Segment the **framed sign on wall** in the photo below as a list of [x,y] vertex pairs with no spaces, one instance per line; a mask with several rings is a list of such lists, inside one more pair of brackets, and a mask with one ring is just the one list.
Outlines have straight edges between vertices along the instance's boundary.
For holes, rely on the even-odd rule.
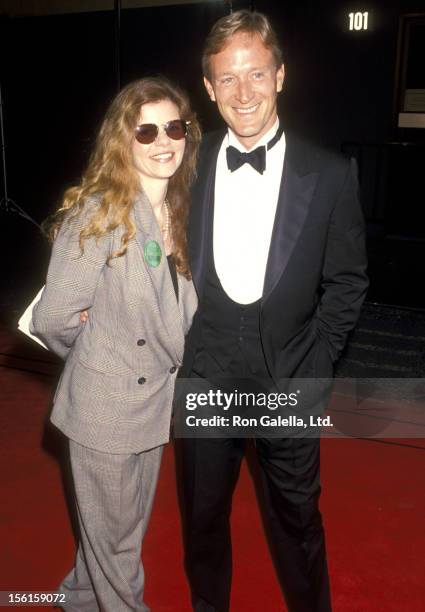
[[425,14],[418,15],[403,15],[400,22],[398,56],[398,65],[396,79],[396,114],[397,128],[420,128],[425,129],[425,65],[424,61],[425,55]]

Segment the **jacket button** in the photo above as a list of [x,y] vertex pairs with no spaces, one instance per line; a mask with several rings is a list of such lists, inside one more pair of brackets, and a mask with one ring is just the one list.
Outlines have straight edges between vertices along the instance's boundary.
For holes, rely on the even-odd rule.
[[176,372],[177,368],[176,366],[172,366],[169,371],[172,374]]
[[144,384],[146,382],[146,378],[142,377],[141,376],[138,380],[138,384]]
[[145,345],[146,341],[144,339],[140,339],[137,341],[137,345],[140,346],[141,346]]

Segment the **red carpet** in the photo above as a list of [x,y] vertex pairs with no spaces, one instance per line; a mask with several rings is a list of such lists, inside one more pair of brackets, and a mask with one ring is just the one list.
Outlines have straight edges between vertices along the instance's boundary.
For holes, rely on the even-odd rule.
[[[397,441],[376,441],[327,439],[322,442],[322,508],[327,531],[328,553],[335,612],[425,612],[425,449],[415,447],[415,440]],[[44,431],[52,387],[52,377],[29,371],[52,372],[52,366],[32,359],[49,360],[48,354],[7,333],[0,334],[1,351],[0,420],[0,451],[1,489],[0,524],[0,590],[53,590],[73,564],[74,544],[58,461],[59,439],[52,430]],[[175,489],[173,452],[170,446],[166,450],[151,524],[145,542],[143,554],[147,577],[146,600],[154,612],[189,612],[189,598],[181,563],[182,553],[179,520]],[[232,612],[279,612],[284,610],[263,536],[250,477],[244,465],[234,504],[233,518],[234,552],[234,584],[232,598]]]

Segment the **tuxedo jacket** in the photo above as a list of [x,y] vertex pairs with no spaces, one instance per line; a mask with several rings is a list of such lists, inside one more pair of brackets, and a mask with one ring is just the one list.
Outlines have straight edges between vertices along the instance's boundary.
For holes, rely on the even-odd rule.
[[[177,370],[182,362],[185,335],[189,329],[197,303],[196,294],[191,281],[178,274],[179,303],[176,298],[160,232],[149,202],[142,195],[134,206],[134,219],[137,230],[135,238],[130,241],[125,255],[106,262],[110,254],[120,248],[122,231],[120,227],[98,240],[91,238],[85,241],[82,255],[79,244],[79,234],[83,225],[96,206],[96,201],[86,205],[82,214],[69,222],[65,220],[54,243],[45,288],[38,303],[34,308],[31,331],[40,337],[49,348],[67,360],[55,395],[51,421],[70,438],[83,445],[103,452],[132,453],[150,449],[168,441],[172,403]],[[152,268],[145,256],[145,244],[154,239],[163,248],[160,264]],[[88,322],[80,324],[80,311],[88,309]]]
[[[356,163],[341,156],[321,149],[288,134],[280,187],[261,300],[259,331],[265,359],[270,373],[274,379],[296,377],[331,377],[333,370],[333,364],[342,351],[349,332],[355,325],[368,287],[364,221],[360,205]],[[201,344],[201,321],[203,305],[203,292],[207,267],[210,229],[213,222],[215,177],[218,153],[225,134],[221,131],[209,134],[204,139],[201,147],[197,181],[194,186],[189,225],[189,253],[193,279],[198,295],[200,305],[187,341],[183,371],[188,375],[197,349]],[[261,215],[261,200],[258,201],[258,215]]]

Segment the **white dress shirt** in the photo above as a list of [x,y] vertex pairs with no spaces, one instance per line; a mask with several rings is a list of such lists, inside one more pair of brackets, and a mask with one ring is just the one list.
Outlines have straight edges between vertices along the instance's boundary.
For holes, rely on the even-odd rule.
[[[215,184],[213,239],[213,248],[216,271],[224,290],[233,301],[243,304],[253,303],[262,296],[265,273],[281,181],[286,144],[284,133],[276,144],[266,154],[266,169],[262,175],[248,163],[233,172],[227,168],[226,149],[230,144],[243,152],[247,151],[229,128],[218,154]],[[251,149],[267,144],[274,137],[279,125],[278,118],[275,124]]]

